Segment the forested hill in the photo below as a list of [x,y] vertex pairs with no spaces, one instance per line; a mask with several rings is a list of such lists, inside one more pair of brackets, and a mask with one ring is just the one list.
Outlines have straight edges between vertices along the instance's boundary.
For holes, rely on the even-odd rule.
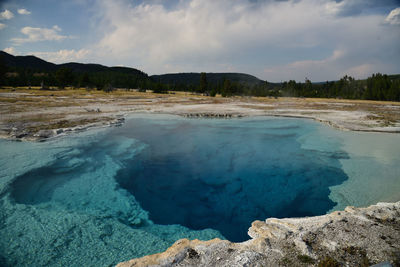
[[14,56],[0,50],[0,65],[2,74],[6,74],[1,81],[2,85],[15,86],[24,86],[28,85],[37,86],[43,84],[50,86],[58,86],[62,87],[67,86],[83,87],[87,86],[101,88],[106,87],[140,88],[152,87],[152,82],[147,74],[137,69],[124,67],[109,67],[97,64],[70,63],[60,64],[54,64],[43,60],[34,56]]
[[[218,83],[222,84],[226,80],[230,80],[231,82],[235,82],[243,84],[243,85],[252,86],[261,84],[263,81],[254,76],[248,74],[240,73],[206,73],[207,80],[210,85],[217,85]],[[201,77],[201,73],[175,73],[173,74],[169,74],[155,75],[149,76],[156,82],[160,82],[163,84],[179,84],[187,86],[197,86],[199,83]]]
[[10,71],[22,68],[28,68],[33,70],[42,71],[54,71],[57,69],[57,65],[43,60],[34,56],[14,56],[7,53],[3,51],[0,51],[0,59],[3,61],[1,62]]
[[36,71],[54,71],[60,68],[68,68],[76,72],[96,72],[111,71],[124,73],[128,73],[141,74],[147,76],[144,72],[133,68],[123,67],[109,67],[98,64],[89,64],[70,62],[72,63],[57,64],[51,63],[31,55],[27,56],[14,56],[7,53],[3,51],[0,51],[0,56],[2,59],[5,66],[12,69],[16,69],[20,68],[29,69]]

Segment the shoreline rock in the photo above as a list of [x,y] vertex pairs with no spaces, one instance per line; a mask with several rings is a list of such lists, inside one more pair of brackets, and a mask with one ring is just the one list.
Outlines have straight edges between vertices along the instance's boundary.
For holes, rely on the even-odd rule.
[[246,116],[242,114],[230,113],[184,113],[178,115],[188,118],[218,118],[222,119],[239,118],[244,117]]
[[326,215],[311,217],[282,219],[270,218],[264,221],[254,221],[248,232],[251,239],[241,243],[235,243],[225,240],[216,239],[205,241],[183,239],[179,240],[164,252],[135,259],[117,264],[117,267],[164,266],[319,266],[325,266],[329,263],[334,264],[328,266],[368,266],[384,262],[399,266],[400,262],[400,202],[394,203],[379,203],[366,208],[347,207],[344,211],[336,211]]
[[101,127],[117,127],[122,126],[125,121],[125,117],[121,116],[118,116],[112,120],[108,121],[102,121],[80,125],[72,127],[51,129],[44,129],[34,133],[26,129],[24,126],[14,127],[9,132],[4,134],[0,134],[0,138],[7,139],[13,141],[34,141],[43,142],[50,139],[67,134],[79,132],[91,129]]

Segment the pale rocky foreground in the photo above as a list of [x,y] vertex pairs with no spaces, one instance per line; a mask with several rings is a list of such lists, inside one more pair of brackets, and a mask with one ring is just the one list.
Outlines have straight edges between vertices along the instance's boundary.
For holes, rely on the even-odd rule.
[[0,93],[0,136],[4,138],[27,140],[41,140],[58,135],[93,127],[109,125],[119,125],[128,114],[135,113],[157,113],[174,114],[189,117],[206,117],[227,118],[249,116],[278,116],[308,118],[319,121],[340,129],[362,131],[400,132],[400,103],[388,102],[328,99],[280,98],[233,97],[229,98],[200,96],[187,93],[159,94],[137,92],[121,90],[110,93],[105,93],[101,91],[67,90],[50,91],[21,89],[11,90],[2,89]]
[[338,211],[322,216],[302,218],[280,219],[269,218],[265,221],[254,221],[248,232],[251,240],[241,243],[234,243],[224,240],[217,239],[205,241],[181,239],[164,252],[132,260],[118,264],[117,267],[164,266],[269,266],[368,266],[379,263],[386,262],[396,266],[400,266],[400,202],[395,203],[382,203],[366,208],[347,207],[344,211]]

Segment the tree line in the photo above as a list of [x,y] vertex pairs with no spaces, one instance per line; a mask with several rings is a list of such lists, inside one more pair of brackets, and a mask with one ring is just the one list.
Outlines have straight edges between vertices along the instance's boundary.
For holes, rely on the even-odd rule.
[[118,88],[137,89],[144,90],[148,89],[153,90],[157,90],[158,84],[154,82],[145,74],[140,72],[136,73],[129,73],[110,69],[106,70],[93,72],[80,71],[75,71],[70,68],[62,67],[54,71],[40,71],[28,68],[7,68],[3,66],[0,66],[0,86],[7,86],[15,87],[22,86],[41,86],[45,88],[54,87],[62,88],[69,87],[94,89],[108,91],[111,89]]
[[389,75],[377,73],[369,77],[365,80],[357,80],[350,76],[345,75],[338,81],[328,81],[324,83],[313,84],[308,80],[303,83],[297,83],[294,81],[284,82],[281,87],[281,92],[290,96],[301,97],[333,98],[354,99],[376,100],[387,101],[400,101],[400,75]]
[[41,86],[46,88],[50,86],[56,86],[60,88],[69,87],[74,87],[78,88],[83,87],[100,90],[110,91],[115,88],[138,89],[143,92],[147,89],[152,90],[157,93],[165,93],[169,91],[186,91],[213,96],[220,95],[224,97],[235,96],[243,96],[278,97],[282,96],[299,97],[322,98],[363,99],[372,100],[395,101],[400,101],[400,75],[389,75],[377,73],[364,80],[357,80],[352,77],[347,75],[336,81],[329,81],[322,83],[312,83],[308,78],[303,82],[297,82],[293,80],[287,81],[280,83],[270,83],[266,81],[251,85],[236,81],[232,81],[225,79],[211,83],[208,81],[206,73],[201,73],[198,84],[168,83],[163,83],[159,80],[153,80],[146,74],[139,72],[135,73],[111,69],[95,72],[75,71],[69,68],[62,67],[54,71],[42,71],[26,68],[8,68],[0,65],[0,85],[13,87],[22,86]]
[[206,73],[201,73],[200,80],[198,86],[191,85],[187,86],[180,84],[162,84],[163,90],[178,91],[190,91],[213,96],[220,93],[223,97],[236,95],[241,96],[279,97],[281,96],[298,97],[321,98],[363,99],[370,100],[393,101],[400,101],[400,75],[389,75],[377,73],[364,80],[357,80],[350,76],[346,75],[337,81],[329,81],[322,83],[313,83],[306,77],[305,82],[301,83],[292,80],[279,83],[260,82],[259,84],[251,85],[238,82],[233,82],[228,79],[212,84],[208,83]]

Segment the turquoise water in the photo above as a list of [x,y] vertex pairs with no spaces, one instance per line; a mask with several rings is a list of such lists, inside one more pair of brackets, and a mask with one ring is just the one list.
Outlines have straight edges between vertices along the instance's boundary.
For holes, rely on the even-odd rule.
[[[165,115],[134,115],[122,127],[93,130],[42,143],[0,141],[0,266],[109,266],[128,259],[162,251],[181,238],[199,239],[226,238],[233,241],[248,240],[247,231],[252,221],[275,217],[290,217],[320,215],[348,204],[361,206],[384,200],[400,200],[399,162],[398,135],[360,135],[340,132],[311,121],[295,119],[282,119],[264,117],[226,120],[210,119],[188,119]],[[389,184],[380,187],[371,194],[366,189],[377,178],[368,176],[368,165],[377,171],[392,168],[381,175],[379,184]],[[388,144],[383,151],[375,147],[360,149],[362,139]]]

